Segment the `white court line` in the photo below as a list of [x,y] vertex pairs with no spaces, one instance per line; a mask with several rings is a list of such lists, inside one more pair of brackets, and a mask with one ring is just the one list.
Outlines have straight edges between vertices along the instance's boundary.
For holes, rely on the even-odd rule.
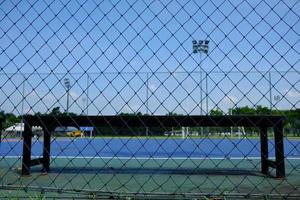
[[[262,158],[258,157],[105,157],[101,157],[83,156],[51,156],[52,159],[75,159],[73,158],[80,159],[110,159],[129,160],[175,160],[188,160],[186,159],[195,160],[206,160],[204,159],[211,160],[224,160],[228,159],[233,160],[259,160]],[[22,158],[22,156],[0,156],[1,159],[6,158]],[[300,160],[300,157],[287,157],[284,159],[293,160]],[[40,156],[31,156],[31,158],[37,158]],[[275,157],[269,157],[269,159],[275,159]]]

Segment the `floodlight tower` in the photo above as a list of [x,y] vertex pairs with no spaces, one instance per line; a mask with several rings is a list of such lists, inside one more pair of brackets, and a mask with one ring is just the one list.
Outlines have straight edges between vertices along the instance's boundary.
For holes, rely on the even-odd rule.
[[[199,53],[200,55],[200,61],[198,65],[199,65],[200,73],[200,114],[203,115],[203,107],[202,86],[202,65],[201,67],[202,59],[202,53],[207,54],[208,54],[209,46],[209,40],[202,40],[196,41],[198,40],[193,40],[192,42],[193,52],[194,54]],[[201,135],[203,135],[203,127],[201,127]],[[206,106],[208,106],[207,104]],[[206,114],[208,114],[207,112]]]
[[66,90],[67,98],[67,102],[66,113],[68,113],[69,107],[69,97],[71,84],[70,86],[70,80],[67,78],[64,79],[64,83]]
[[201,111],[200,109],[201,115],[203,114],[202,101],[203,100],[202,95],[202,65],[201,67],[202,59],[202,53],[207,54],[208,54],[209,46],[208,47],[209,41],[210,40],[199,40],[198,42],[195,40],[192,41],[193,47],[193,53],[199,53],[200,57],[199,67],[200,71],[200,101],[201,99],[200,103]]

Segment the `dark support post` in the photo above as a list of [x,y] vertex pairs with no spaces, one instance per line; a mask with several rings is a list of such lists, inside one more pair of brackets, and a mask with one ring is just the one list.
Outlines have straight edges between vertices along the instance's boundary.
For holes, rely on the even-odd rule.
[[281,121],[277,123],[274,128],[275,146],[275,151],[276,173],[276,177],[279,178],[284,178],[285,176],[285,171],[284,156],[284,152],[283,135],[283,122]]
[[23,137],[23,153],[22,170],[22,175],[30,175],[31,157],[31,135],[32,135],[31,131],[31,127],[25,120],[24,124],[25,124],[24,128]]
[[261,151],[261,170],[263,174],[268,174],[269,170],[268,159],[268,140],[267,131],[267,127],[263,126],[265,127],[260,127],[260,135]]
[[46,174],[49,170],[50,166],[50,152],[51,136],[51,130],[52,132],[51,128],[47,128],[46,126],[43,127],[44,135],[44,139],[43,156],[43,170]]

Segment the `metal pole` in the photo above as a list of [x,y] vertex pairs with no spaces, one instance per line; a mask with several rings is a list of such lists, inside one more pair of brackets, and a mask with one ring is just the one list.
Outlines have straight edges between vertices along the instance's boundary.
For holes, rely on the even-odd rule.
[[[199,84],[200,88],[200,115],[203,115],[203,103],[202,105],[203,101],[202,103],[203,98],[202,89],[202,70],[201,66],[202,62],[202,54],[200,50],[200,60],[199,64],[200,76],[200,86]],[[203,135],[203,129],[202,125],[200,129],[201,135],[202,137]]]
[[22,109],[21,107],[22,111],[21,110],[22,113],[22,117],[24,114],[24,103],[25,97],[24,99],[25,93],[25,84],[26,78],[24,74],[22,74],[23,76],[22,93],[22,107],[21,105]]
[[87,89],[86,93],[87,97],[86,108],[86,115],[88,115],[88,110],[89,96],[89,75],[87,72],[87,87],[86,91]]
[[149,84],[148,86],[149,82],[149,75],[147,71],[146,76],[146,114],[149,114],[149,108],[148,104],[149,94]]
[[[146,76],[146,113],[148,116],[149,112],[148,100],[149,98],[149,84],[148,86],[149,82],[149,75],[147,71]],[[146,136],[148,136],[148,135],[149,130],[147,126],[146,128]]]
[[68,114],[69,108],[69,98],[70,84],[70,80],[67,78],[65,78],[64,81],[65,89],[66,87],[67,101],[66,114]]
[[209,114],[208,109],[208,74],[206,71],[206,114],[208,115]]
[[[269,91],[270,89],[269,93],[270,97],[269,95],[270,107],[270,115],[272,115],[273,102],[272,99],[272,85],[271,74],[271,70],[269,73]],[[274,137],[274,132],[273,130],[271,134],[273,134]]]
[[[206,115],[209,115],[208,106],[208,73],[206,72],[205,71],[206,75],[206,80],[205,78],[206,82],[205,84],[206,86],[206,96],[205,94],[206,102]],[[208,127],[206,127],[206,134],[209,134],[210,128]]]
[[69,88],[67,88],[67,105],[66,112],[68,115],[69,105]]
[[21,130],[20,134],[21,134],[20,136],[21,138],[24,132],[24,128],[23,124],[24,124],[23,118],[24,114],[24,108],[25,92],[25,84],[26,78],[24,74],[22,74],[23,76],[22,92],[22,102],[21,109],[22,115],[21,126]]
[[270,111],[271,113],[269,114],[272,114],[272,109],[273,105],[272,100],[272,83],[271,76],[271,72],[269,72],[269,86],[270,90],[269,88],[269,93],[270,97],[269,95],[270,101]]
[[200,51],[200,60],[199,64],[200,74],[200,114],[203,115],[203,106],[202,102],[203,98],[202,94],[203,96],[202,91],[202,70],[201,66],[202,62],[202,54]]
[[[207,40],[199,40],[198,42],[195,40],[192,41],[193,53],[199,53],[200,55],[200,61],[198,65],[199,65],[200,75],[200,85],[199,83],[200,91],[200,115],[203,115],[203,104],[202,80],[202,70],[201,66],[202,62],[202,52],[206,54],[208,53],[208,48],[209,41]],[[201,131],[201,135],[203,136],[203,126],[200,127]],[[206,112],[208,115],[208,98],[207,101],[207,107]],[[206,96],[208,96],[207,89],[206,90]],[[207,88],[207,83],[206,86]]]
[[85,109],[86,110],[85,108],[86,104],[85,105],[86,99],[86,98],[84,95],[82,98],[82,113],[80,114],[85,115],[85,111],[86,113]]

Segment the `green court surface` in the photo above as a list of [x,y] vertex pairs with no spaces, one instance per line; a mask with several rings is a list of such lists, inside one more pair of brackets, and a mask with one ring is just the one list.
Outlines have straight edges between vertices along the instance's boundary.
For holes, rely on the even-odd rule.
[[32,171],[31,175],[22,177],[20,174],[21,166],[21,160],[17,158],[3,158],[0,163],[0,172],[3,195],[8,194],[17,194],[11,191],[17,191],[22,194],[26,191],[32,191],[45,192],[45,196],[62,194],[67,196],[77,194],[86,197],[101,195],[150,196],[157,194],[172,195],[191,198],[208,195],[261,197],[265,194],[275,197],[286,196],[298,198],[300,193],[300,159],[286,159],[286,171],[287,177],[284,179],[275,179],[275,170],[270,169],[270,176],[263,176],[260,172],[260,159],[202,159],[139,159],[97,158],[52,158],[50,172],[46,174],[41,173],[41,166],[32,167]]

